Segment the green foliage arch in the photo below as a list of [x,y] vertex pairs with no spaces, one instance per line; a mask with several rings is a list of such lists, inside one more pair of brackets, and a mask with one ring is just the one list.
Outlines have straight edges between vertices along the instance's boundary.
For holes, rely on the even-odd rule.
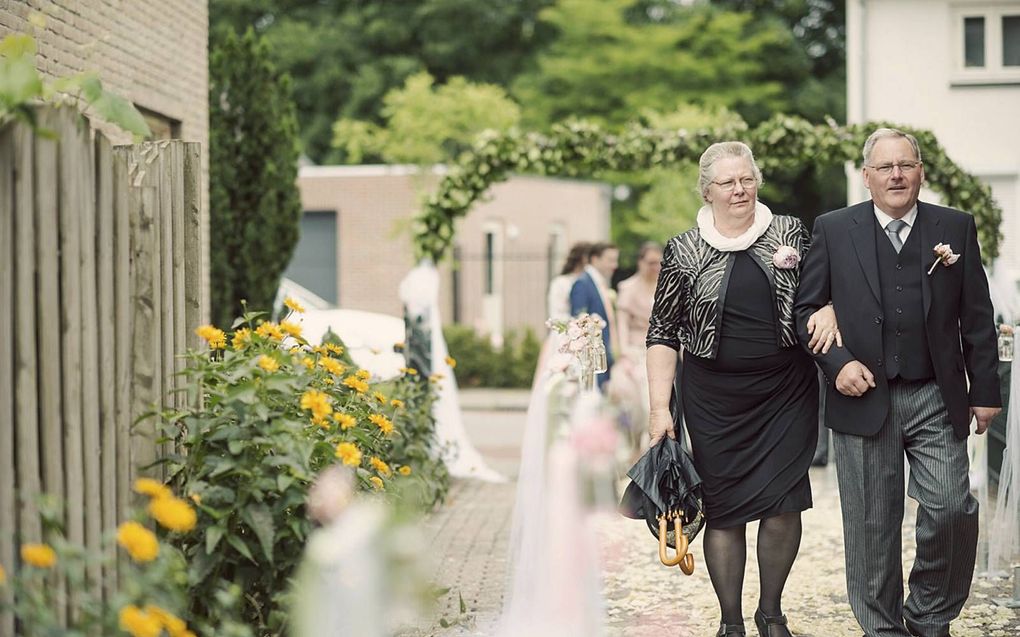
[[751,145],[762,171],[813,164],[862,163],[861,149],[869,133],[882,125],[901,129],[916,136],[922,149],[927,186],[942,196],[944,205],[970,212],[975,216],[983,257],[987,264],[998,255],[1002,209],[993,199],[990,188],[952,162],[932,132],[881,122],[841,126],[832,121],[815,125],[802,118],[781,114],[753,128],[737,125],[699,130],[661,130],[632,126],[619,133],[610,133],[595,124],[581,121],[556,125],[546,134],[509,131],[504,133],[488,132],[480,136],[473,149],[451,166],[415,221],[414,239],[417,255],[439,261],[450,249],[455,233],[455,224],[493,184],[506,180],[513,172],[555,176],[595,176],[608,172],[631,172],[697,161],[705,147],[719,140],[740,139]]

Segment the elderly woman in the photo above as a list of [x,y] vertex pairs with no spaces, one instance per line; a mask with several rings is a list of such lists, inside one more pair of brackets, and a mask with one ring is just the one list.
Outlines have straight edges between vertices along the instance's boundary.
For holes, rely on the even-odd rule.
[[[700,159],[699,189],[705,204],[697,215],[697,227],[672,238],[665,248],[646,341],[650,404],[649,430],[652,445],[667,435],[675,438],[669,404],[679,349],[684,349],[684,371],[681,381],[683,414],[691,440],[694,463],[704,483],[706,565],[721,608],[721,626],[716,636],[745,635],[741,596],[746,557],[745,524],[760,519],[757,547],[761,597],[753,619],[762,637],[789,637],[781,605],[782,592],[801,543],[801,512],[813,506],[808,473],[816,443],[818,392],[816,369],[809,355],[799,347],[792,311],[799,278],[799,263],[808,249],[810,234],[796,217],[775,215],[756,198],[762,178],[749,147],[737,141],[710,145]],[[827,349],[838,337],[833,310],[824,308],[811,317],[812,347]]]

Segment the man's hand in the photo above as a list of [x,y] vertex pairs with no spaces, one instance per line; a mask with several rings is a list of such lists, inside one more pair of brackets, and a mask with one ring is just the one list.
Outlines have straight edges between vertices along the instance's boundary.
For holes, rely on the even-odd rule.
[[843,395],[854,397],[860,397],[871,388],[876,386],[873,374],[869,369],[857,360],[853,360],[843,366],[838,375],[835,382],[836,389]]
[[985,433],[992,420],[1001,412],[1001,408],[997,407],[986,407],[970,406],[971,415],[976,419],[976,433],[979,435]]
[[668,409],[659,409],[650,411],[649,420],[649,430],[650,440],[649,447],[653,447],[656,444],[665,436],[675,439],[675,434],[672,416]]

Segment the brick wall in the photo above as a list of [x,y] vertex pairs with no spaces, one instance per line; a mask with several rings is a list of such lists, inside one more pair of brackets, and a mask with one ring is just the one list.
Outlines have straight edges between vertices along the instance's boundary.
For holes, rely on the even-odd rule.
[[[201,143],[203,167],[203,215],[208,220],[208,67],[207,63],[208,9],[206,0],[0,0],[0,38],[13,31],[34,34],[38,46],[37,65],[48,76],[64,76],[84,71],[97,71],[105,87],[130,100],[143,109],[180,122],[180,138]],[[27,20],[32,13],[41,13],[45,19],[45,28],[33,27]],[[116,142],[125,143],[130,140],[100,125]],[[206,231],[203,243],[208,256],[208,235]],[[205,290],[206,308],[209,290]]]
[[[478,203],[458,225],[456,241],[465,257],[460,272],[460,321],[484,331],[529,326],[541,334],[547,315],[545,305],[548,266],[547,255],[551,230],[560,229],[566,247],[578,240],[605,240],[609,235],[609,188],[603,184],[578,180],[517,176],[495,186],[486,200]],[[327,166],[302,168],[298,182],[304,210],[337,211],[338,297],[340,307],[401,316],[401,305],[396,293],[399,283],[414,264],[410,224],[424,194],[434,186],[439,176],[418,174],[415,170],[399,166]],[[500,276],[496,286],[503,305],[498,317],[502,325],[494,325],[484,311],[484,231],[494,227],[502,239],[496,250]],[[441,307],[445,323],[453,321],[452,274],[448,262],[441,265]]]

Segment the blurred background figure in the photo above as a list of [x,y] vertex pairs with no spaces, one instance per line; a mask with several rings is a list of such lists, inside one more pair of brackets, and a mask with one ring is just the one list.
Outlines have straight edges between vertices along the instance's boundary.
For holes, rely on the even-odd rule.
[[571,317],[570,306],[570,291],[578,276],[583,272],[588,260],[591,244],[587,242],[577,242],[571,248],[566,258],[560,274],[554,278],[550,283],[547,296],[547,314],[549,318],[560,320],[566,320]]
[[658,275],[661,268],[662,246],[654,242],[645,242],[639,249],[635,274],[619,283],[616,312],[618,331],[619,353],[611,374],[612,378],[609,388],[609,396],[620,408],[622,422],[626,428],[633,451],[642,449],[641,440],[647,429],[647,391],[647,376],[645,368],[646,339]]
[[575,281],[570,291],[570,315],[575,316],[585,313],[598,315],[605,321],[602,336],[606,351],[609,367],[597,376],[598,387],[602,390],[609,380],[617,349],[616,338],[617,327],[613,298],[614,293],[610,286],[613,274],[617,269],[619,261],[619,248],[613,243],[599,242],[592,245],[590,250],[587,264]]

